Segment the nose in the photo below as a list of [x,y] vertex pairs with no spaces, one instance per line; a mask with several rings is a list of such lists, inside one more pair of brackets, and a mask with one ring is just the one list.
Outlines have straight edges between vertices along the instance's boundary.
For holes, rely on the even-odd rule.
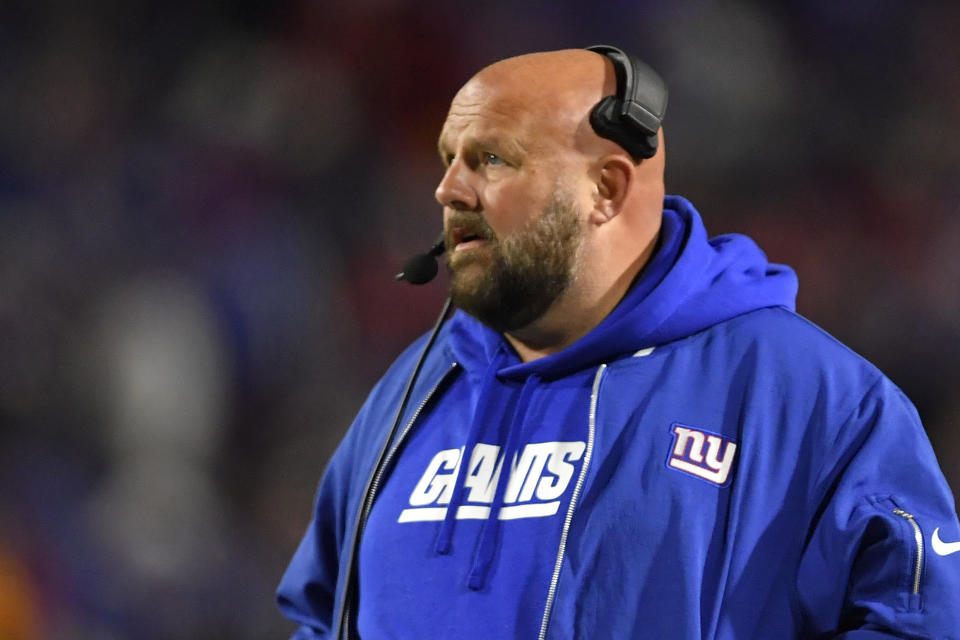
[[478,206],[478,196],[469,179],[469,170],[459,159],[455,159],[448,167],[435,192],[435,198],[443,206],[461,210],[476,210]]

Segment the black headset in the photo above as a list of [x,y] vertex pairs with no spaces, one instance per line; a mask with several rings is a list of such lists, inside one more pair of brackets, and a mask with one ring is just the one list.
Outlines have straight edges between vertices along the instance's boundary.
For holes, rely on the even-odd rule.
[[628,151],[635,161],[652,157],[658,148],[658,133],[667,107],[668,91],[664,81],[652,68],[633,55],[611,45],[596,45],[585,48],[610,58],[616,74],[616,95],[603,97],[590,112],[590,122],[597,135],[612,140]]

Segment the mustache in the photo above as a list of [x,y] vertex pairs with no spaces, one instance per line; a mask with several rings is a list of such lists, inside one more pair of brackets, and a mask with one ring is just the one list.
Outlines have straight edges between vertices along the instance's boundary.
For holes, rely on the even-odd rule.
[[490,241],[497,241],[496,234],[483,217],[478,213],[459,210],[453,210],[449,215],[444,233],[445,250],[451,251],[457,242],[469,237]]

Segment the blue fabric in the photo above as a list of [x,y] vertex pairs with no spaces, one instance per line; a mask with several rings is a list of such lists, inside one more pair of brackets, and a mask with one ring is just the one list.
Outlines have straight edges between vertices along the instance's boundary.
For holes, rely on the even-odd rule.
[[[464,486],[461,476],[465,473],[464,469],[465,465],[459,465],[453,479],[452,495],[449,501],[450,507],[446,513],[435,544],[435,551],[439,554],[449,554],[456,510],[461,503]],[[490,410],[492,403],[486,402],[476,402],[474,411],[464,450],[472,451],[478,443],[486,425],[490,422]],[[478,398],[487,398],[493,395],[492,391],[495,384],[497,371],[505,356],[501,350],[487,366],[479,391]]]
[[[912,405],[893,384],[869,364],[792,311],[797,279],[787,267],[769,264],[754,243],[741,235],[708,239],[697,212],[683,198],[667,197],[659,250],[620,304],[599,326],[565,351],[530,363],[520,363],[501,336],[460,312],[444,327],[417,383],[405,424],[421,400],[442,380],[437,394],[418,416],[377,496],[358,554],[360,636],[365,638],[536,637],[544,620],[547,638],[960,638],[960,553],[939,557],[929,543],[935,527],[946,542],[960,540],[954,503]],[[311,523],[280,585],[277,598],[284,613],[302,626],[295,637],[329,638],[345,595],[347,566],[358,507],[422,340],[402,355],[373,391],[324,474]]]

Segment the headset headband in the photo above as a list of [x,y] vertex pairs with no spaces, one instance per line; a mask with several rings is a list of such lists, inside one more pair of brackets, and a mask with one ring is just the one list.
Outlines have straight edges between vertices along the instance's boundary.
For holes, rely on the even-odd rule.
[[603,55],[612,61],[616,73],[617,95],[604,97],[591,111],[590,120],[592,127],[599,136],[612,140],[628,151],[635,161],[651,157],[655,154],[658,144],[657,134],[666,110],[668,93],[665,83],[652,68],[634,56],[616,47],[608,45],[596,45],[585,48]]

